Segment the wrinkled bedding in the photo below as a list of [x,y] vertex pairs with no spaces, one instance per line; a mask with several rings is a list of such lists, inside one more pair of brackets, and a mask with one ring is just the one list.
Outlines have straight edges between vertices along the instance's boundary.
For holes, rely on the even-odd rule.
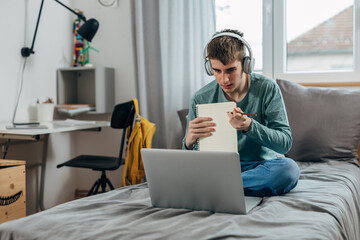
[[69,202],[39,213],[20,219],[8,222],[0,225],[0,240],[21,239],[185,239],[309,239],[343,239],[356,240],[360,239],[360,171],[358,166],[352,163],[336,161],[330,161],[323,163],[299,163],[301,174],[297,187],[287,194],[283,196],[264,198],[262,203],[251,211],[248,215],[235,215],[202,211],[193,211],[182,209],[163,209],[151,207],[149,192],[146,183],[125,188],[121,188],[105,193]]

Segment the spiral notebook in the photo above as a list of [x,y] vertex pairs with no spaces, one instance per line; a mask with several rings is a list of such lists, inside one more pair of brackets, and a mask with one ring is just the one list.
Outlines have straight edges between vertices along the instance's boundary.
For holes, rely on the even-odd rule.
[[222,103],[200,104],[196,105],[196,111],[197,117],[211,117],[216,126],[214,126],[215,130],[210,137],[198,138],[198,147],[199,151],[219,151],[236,152],[238,151],[237,136],[237,130],[231,126],[227,112],[232,111],[236,106],[236,102],[220,102]]

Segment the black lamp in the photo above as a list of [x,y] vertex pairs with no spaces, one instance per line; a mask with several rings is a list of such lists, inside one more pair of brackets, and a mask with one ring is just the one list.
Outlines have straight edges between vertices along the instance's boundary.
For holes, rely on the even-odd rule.
[[[76,12],[59,1],[55,0],[58,3],[76,15],[85,22],[79,29],[78,32],[83,38],[90,42],[92,40],[98,29],[99,25],[98,21],[96,19],[92,19],[86,20],[86,18],[83,14],[79,13]],[[38,27],[41,14],[44,1],[45,0],[42,0],[40,8],[37,22],[33,39],[32,43],[31,48],[29,48],[25,47],[21,49],[21,55],[24,57],[29,57],[30,55],[35,53],[33,50]]]

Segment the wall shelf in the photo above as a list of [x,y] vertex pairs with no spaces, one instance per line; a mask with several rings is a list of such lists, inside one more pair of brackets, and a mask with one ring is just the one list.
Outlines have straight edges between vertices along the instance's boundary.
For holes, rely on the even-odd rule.
[[114,69],[106,67],[72,67],[68,68],[63,68],[57,69],[57,104],[89,104],[95,107],[95,110],[89,113],[108,113],[112,112],[115,103],[114,96]]

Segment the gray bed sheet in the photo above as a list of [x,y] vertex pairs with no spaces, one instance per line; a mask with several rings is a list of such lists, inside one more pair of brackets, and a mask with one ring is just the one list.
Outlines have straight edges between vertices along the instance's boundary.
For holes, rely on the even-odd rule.
[[0,239],[99,239],[288,239],[343,239],[356,240],[360,239],[360,172],[357,165],[345,162],[334,161],[323,163],[299,163],[301,170],[300,180],[296,188],[284,196],[268,197],[264,198],[262,203],[254,209],[247,215],[236,215],[179,209],[163,209],[151,207],[149,193],[146,183],[129,187],[117,189],[106,193],[69,202],[39,213],[20,219],[8,222],[0,225]]

